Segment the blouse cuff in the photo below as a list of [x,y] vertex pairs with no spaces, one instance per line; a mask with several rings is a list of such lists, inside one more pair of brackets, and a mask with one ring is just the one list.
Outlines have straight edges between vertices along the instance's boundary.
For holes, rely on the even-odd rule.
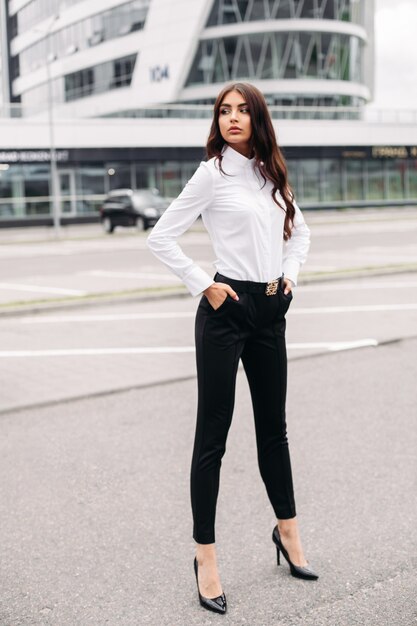
[[294,286],[297,286],[297,280],[300,267],[300,263],[296,259],[288,258],[283,263],[283,271],[285,277],[290,279],[294,284]]
[[192,296],[197,296],[214,283],[213,278],[209,276],[209,274],[197,266],[194,266],[188,275],[182,279]]

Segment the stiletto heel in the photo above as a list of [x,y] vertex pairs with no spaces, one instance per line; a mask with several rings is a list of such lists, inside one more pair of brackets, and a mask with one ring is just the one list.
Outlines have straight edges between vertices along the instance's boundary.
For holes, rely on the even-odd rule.
[[289,555],[282,543],[279,532],[277,526],[275,526],[272,535],[272,539],[277,549],[277,564],[280,565],[280,551],[288,563],[290,567],[291,574],[295,577],[301,578],[307,580],[316,580],[319,576],[314,571],[307,567],[303,567],[295,565],[290,559]]
[[213,598],[209,598],[202,596],[199,589],[198,580],[198,562],[196,556],[194,559],[194,568],[196,579],[199,599],[201,606],[209,610],[222,614],[226,614],[227,606],[226,597],[224,593],[217,597]]

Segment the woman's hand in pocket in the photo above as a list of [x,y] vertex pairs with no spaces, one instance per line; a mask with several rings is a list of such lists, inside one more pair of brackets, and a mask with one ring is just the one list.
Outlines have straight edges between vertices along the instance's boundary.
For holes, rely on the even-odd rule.
[[283,282],[284,280],[284,295],[289,295],[292,291],[294,284],[290,279],[284,277]]
[[238,300],[239,298],[236,292],[228,284],[219,282],[214,282],[211,286],[204,290],[204,294],[207,298],[210,304],[214,310],[218,309],[225,301],[229,294],[234,300]]

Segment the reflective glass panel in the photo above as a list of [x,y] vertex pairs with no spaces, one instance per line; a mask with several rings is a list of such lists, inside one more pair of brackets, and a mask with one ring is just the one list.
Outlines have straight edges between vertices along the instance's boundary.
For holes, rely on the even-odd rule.
[[407,177],[407,159],[395,159],[387,161],[386,167],[387,171],[388,191],[388,197],[391,199],[401,199],[406,197]]
[[136,185],[136,189],[143,189],[158,188],[157,173],[157,165],[153,163],[135,163]]
[[103,165],[89,165],[85,164],[76,168],[75,173],[76,197],[76,207],[77,213],[93,213],[99,210],[105,195],[105,177],[106,173]]
[[365,198],[364,187],[364,168],[365,162],[362,160],[355,160],[346,160],[345,163],[346,187],[346,200],[362,200]]
[[133,187],[132,180],[132,171],[131,164],[121,163],[106,163],[106,171],[108,179],[108,187],[110,190],[115,189],[120,189],[125,188],[129,189]]
[[409,197],[413,199],[416,198],[417,200],[417,160],[409,160],[408,177],[408,181]]
[[375,159],[367,162],[367,189],[366,200],[378,200],[385,199],[386,196],[385,189],[384,167],[385,163],[384,161]]
[[338,159],[324,159],[321,161],[322,171],[322,185],[321,183],[322,195],[321,200],[326,202],[331,201],[341,201],[343,198],[342,192],[341,161]]
[[319,167],[320,163],[318,160],[308,159],[303,159],[299,161],[300,189],[301,197],[301,201],[308,202],[318,202],[320,198],[319,189],[320,171]]
[[160,172],[160,191],[162,195],[169,197],[176,197],[181,191],[183,186],[182,181],[180,164],[176,162],[166,162],[161,165],[159,172]]
[[259,34],[242,35],[203,41],[199,44],[186,84],[191,85],[205,83],[221,82],[231,79],[251,79],[255,78],[282,79],[305,78],[362,82],[362,69],[363,47],[358,37],[337,34],[314,32],[267,32]]

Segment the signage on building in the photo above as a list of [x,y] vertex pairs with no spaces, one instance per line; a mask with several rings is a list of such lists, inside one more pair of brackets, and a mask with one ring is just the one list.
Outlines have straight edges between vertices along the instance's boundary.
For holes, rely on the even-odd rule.
[[151,82],[160,82],[165,79],[169,79],[169,66],[167,65],[162,66],[158,65],[157,66],[151,67],[150,70],[150,76]]
[[350,159],[365,159],[371,157],[377,159],[400,159],[417,158],[417,146],[372,146],[369,148],[364,148],[360,149],[356,148],[352,149],[344,149],[341,154],[343,158]]
[[417,158],[417,146],[408,147],[404,146],[373,146],[372,149],[372,157],[377,158],[391,158],[398,159]]
[[[49,150],[0,150],[0,162],[5,163],[40,163],[49,162],[51,155]],[[57,162],[65,162],[69,160],[69,150],[55,150],[55,157]]]
[[342,157],[345,158],[359,159],[368,157],[367,156],[367,152],[364,150],[344,150],[342,153]]

